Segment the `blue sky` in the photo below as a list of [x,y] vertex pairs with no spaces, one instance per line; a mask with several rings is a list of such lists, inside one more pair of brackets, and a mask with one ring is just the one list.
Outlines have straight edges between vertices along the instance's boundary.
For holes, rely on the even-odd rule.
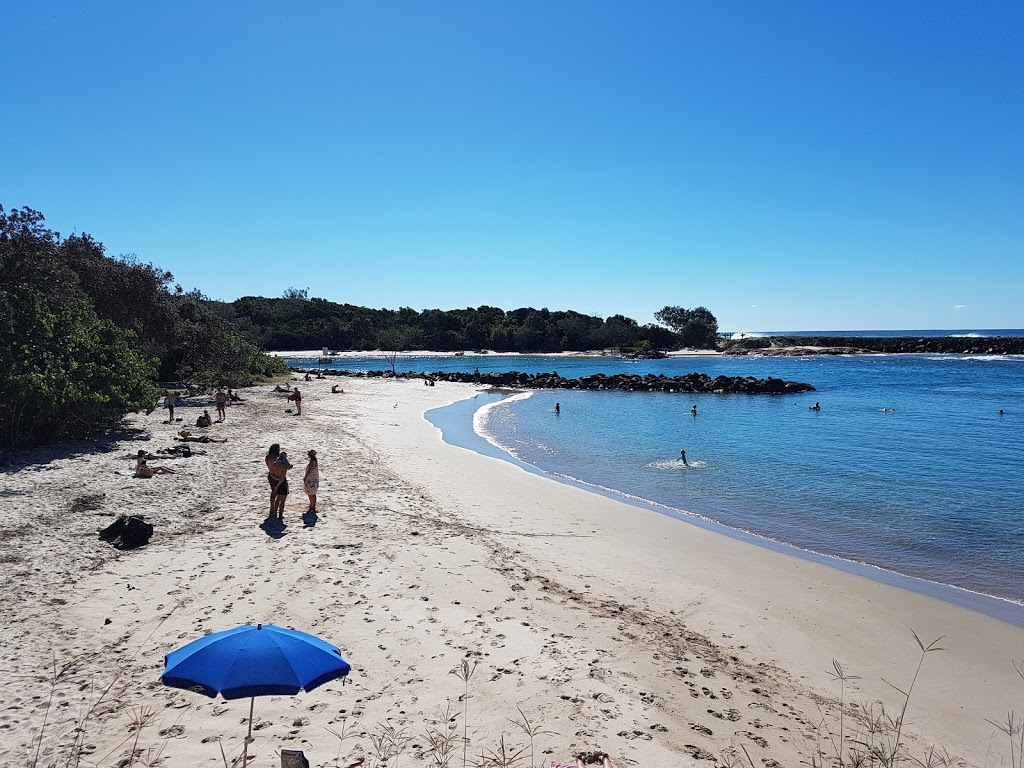
[[37,208],[59,232],[89,231],[113,254],[130,253],[170,270],[182,285],[224,300],[308,287],[310,295],[376,307],[544,306],[604,315],[623,313],[646,323],[665,304],[710,307],[725,330],[1024,327],[1024,3],[1006,2],[496,2],[69,2],[6,3],[0,10],[0,63],[5,74],[0,204]]

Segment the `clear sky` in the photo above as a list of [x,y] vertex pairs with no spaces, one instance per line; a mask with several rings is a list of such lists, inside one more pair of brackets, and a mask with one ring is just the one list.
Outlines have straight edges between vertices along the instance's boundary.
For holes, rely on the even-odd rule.
[[0,5],[0,62],[4,75],[0,129],[0,204],[40,209],[58,232],[88,231],[113,254],[132,253],[171,271],[183,286],[227,301],[243,295],[279,296],[288,287],[308,288],[311,296],[375,307],[543,306],[603,315],[622,313],[647,323],[663,305],[708,306],[726,330],[1024,327],[1024,4],[1020,0],[811,2],[428,1],[39,2]]

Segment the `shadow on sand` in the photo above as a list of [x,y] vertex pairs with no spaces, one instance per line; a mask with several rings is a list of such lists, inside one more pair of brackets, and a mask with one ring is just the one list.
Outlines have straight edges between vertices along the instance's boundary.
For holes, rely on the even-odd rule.
[[268,516],[259,526],[270,538],[279,539],[283,537],[287,534],[286,525],[283,520],[273,517]]
[[303,514],[302,519],[305,528],[314,528],[319,519],[316,510],[309,510]]

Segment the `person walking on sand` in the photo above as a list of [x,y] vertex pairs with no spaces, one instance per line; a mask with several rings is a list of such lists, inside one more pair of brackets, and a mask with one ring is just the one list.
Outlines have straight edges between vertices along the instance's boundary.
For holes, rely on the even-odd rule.
[[168,409],[169,418],[167,423],[174,423],[174,407],[177,397],[177,392],[168,392],[165,396],[163,401],[164,407]]
[[289,396],[287,399],[295,403],[296,415],[301,415],[301,393],[298,387],[295,387],[293,392]]
[[275,495],[274,505],[271,516],[283,521],[284,506],[289,492],[287,477],[287,471],[293,467],[289,462],[285,451],[281,451],[277,458],[270,467],[270,473],[272,491]]
[[226,405],[228,401],[228,398],[226,394],[222,389],[218,389],[215,395],[216,410],[218,415],[218,421],[223,422],[226,417]]
[[316,513],[316,497],[320,479],[319,475],[317,454],[316,450],[310,449],[307,454],[309,461],[305,470],[303,481],[304,490],[309,499],[309,505],[308,512]]

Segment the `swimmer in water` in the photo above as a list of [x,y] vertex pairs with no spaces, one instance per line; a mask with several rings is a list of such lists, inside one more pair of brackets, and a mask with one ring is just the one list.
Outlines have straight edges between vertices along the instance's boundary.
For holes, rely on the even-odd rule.
[[816,411],[820,411],[820,405],[817,401],[814,405],[809,407],[809,410]]
[[560,405],[557,401],[554,408],[554,412],[557,414],[560,414]]
[[1005,415],[1003,409],[999,409],[998,414],[1002,416],[1003,415]]
[[681,449],[680,452],[680,459],[679,459],[683,464],[688,466],[688,463],[686,457],[686,453],[685,449]]

